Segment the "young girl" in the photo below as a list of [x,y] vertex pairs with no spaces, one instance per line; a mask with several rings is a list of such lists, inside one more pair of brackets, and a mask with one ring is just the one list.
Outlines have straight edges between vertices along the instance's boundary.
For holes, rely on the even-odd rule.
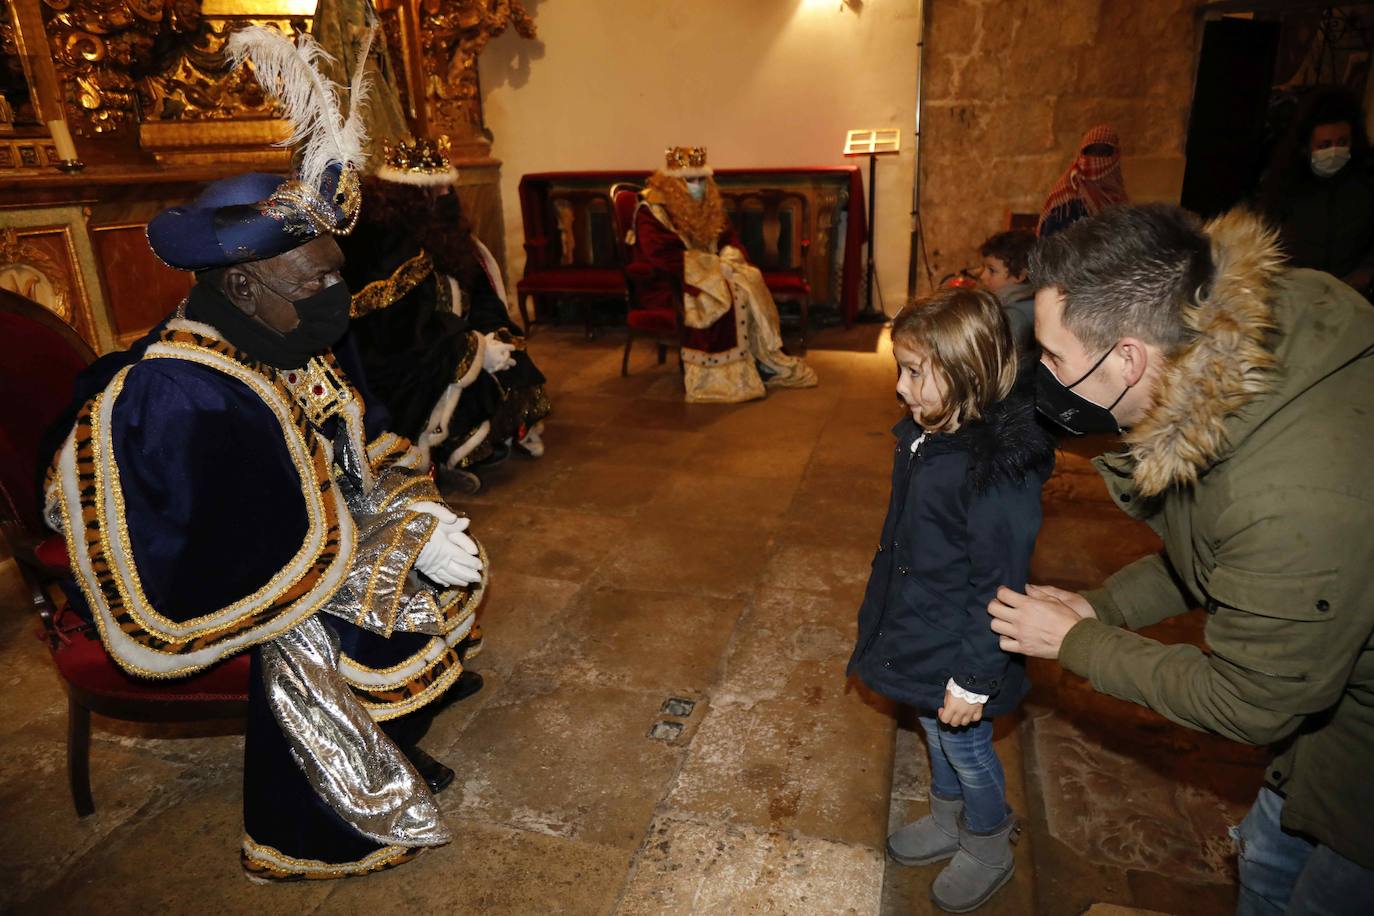
[[986,609],[1000,585],[1024,591],[1034,541],[1041,522],[1040,491],[1053,466],[1053,439],[1037,424],[1031,394],[1013,389],[1018,366],[1008,324],[995,297],[982,290],[947,289],[906,306],[893,321],[892,338],[898,373],[896,393],[909,412],[893,430],[898,439],[890,503],[859,619],[859,636],[848,668],[878,693],[916,708],[926,735],[931,761],[931,815],[892,833],[887,852],[901,864],[921,865],[953,858],[933,883],[932,898],[944,910],[963,913],[977,908],[1010,879],[1013,866],[1011,846],[1016,820],[1005,800],[1005,776],[992,746],[992,718],[1015,710],[1027,690],[1023,658],[1002,652]]

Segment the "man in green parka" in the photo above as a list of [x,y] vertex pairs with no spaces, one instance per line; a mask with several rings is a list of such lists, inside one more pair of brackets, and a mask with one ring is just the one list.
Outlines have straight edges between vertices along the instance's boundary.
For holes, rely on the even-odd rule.
[[[1284,268],[1272,231],[1250,214],[1231,213],[1204,226],[1178,207],[1117,207],[1043,242],[1032,259],[1037,337],[1044,350],[1036,385],[1039,409],[1074,433],[1123,431],[1124,451],[1094,460],[1119,508],[1150,525],[1164,542],[1164,553],[1136,561],[1087,594],[1030,586],[1025,595],[1004,588],[988,608],[1004,649],[1058,661],[1105,693],[1147,706],[1178,723],[1250,744],[1274,746],[1265,786],[1238,832],[1240,914],[1368,912],[1374,897],[1374,489],[1374,308],[1350,288],[1324,272]],[[1187,645],[1164,645],[1132,631],[1194,608],[1206,608],[1206,651]]]

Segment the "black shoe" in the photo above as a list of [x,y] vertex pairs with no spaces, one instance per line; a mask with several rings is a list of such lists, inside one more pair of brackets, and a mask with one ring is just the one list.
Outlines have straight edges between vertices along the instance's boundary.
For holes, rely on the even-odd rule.
[[469,669],[464,669],[454,683],[447,692],[445,698],[446,704],[463,700],[474,695],[481,690],[484,685],[484,680],[481,674]]
[[434,758],[417,745],[407,748],[402,748],[403,753],[415,768],[421,778],[425,780],[431,792],[437,794],[445,789],[453,782],[455,775],[453,770]]

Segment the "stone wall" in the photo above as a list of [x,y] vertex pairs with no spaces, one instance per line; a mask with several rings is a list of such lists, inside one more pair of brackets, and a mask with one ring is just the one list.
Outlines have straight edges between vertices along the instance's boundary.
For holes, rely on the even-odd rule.
[[1177,201],[1183,178],[1185,141],[1200,26],[1191,0],[929,0],[930,10],[923,123],[922,212],[930,263],[937,281],[947,273],[978,263],[977,247],[986,236],[1006,226],[1009,212],[1038,212],[1047,192],[1074,157],[1081,133],[1098,122],[1114,125],[1121,134],[1127,190],[1135,201]]

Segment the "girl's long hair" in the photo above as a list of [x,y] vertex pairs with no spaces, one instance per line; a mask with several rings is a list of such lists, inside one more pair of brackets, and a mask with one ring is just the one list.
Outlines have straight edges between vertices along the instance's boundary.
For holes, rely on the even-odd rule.
[[907,347],[928,358],[930,371],[939,373],[946,387],[945,402],[936,416],[922,418],[934,430],[952,430],[978,418],[991,406],[1009,395],[1015,383],[1018,365],[1014,344],[1007,318],[996,297],[982,289],[946,288],[906,305],[894,319],[891,334],[893,342]]

